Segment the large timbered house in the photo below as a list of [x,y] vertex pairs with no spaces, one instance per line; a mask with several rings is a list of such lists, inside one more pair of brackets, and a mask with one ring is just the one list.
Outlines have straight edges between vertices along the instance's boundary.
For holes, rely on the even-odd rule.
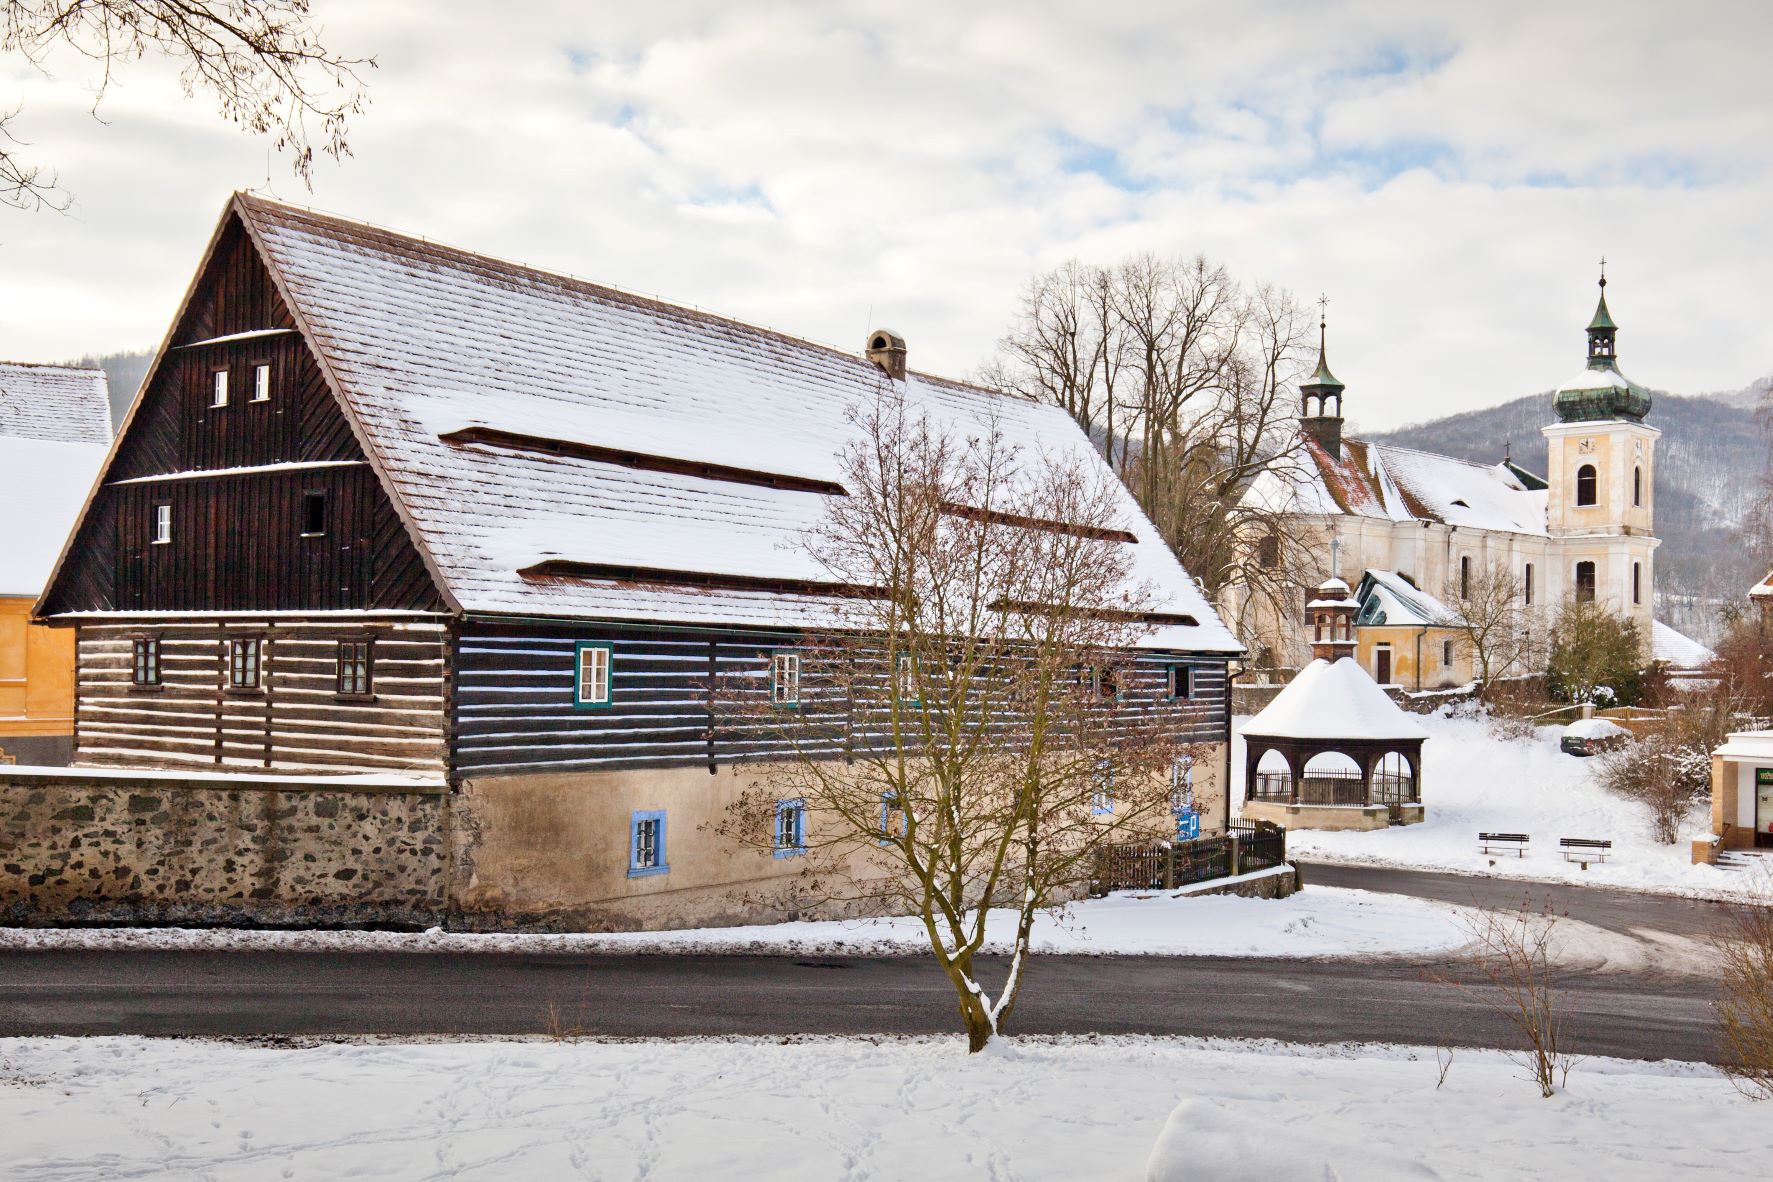
[[[867,354],[850,355],[740,323],[241,194],[232,199],[37,611],[78,631],[77,766],[291,777],[436,777],[452,805],[453,909],[599,926],[707,922],[747,915],[733,888],[786,870],[725,846],[702,827],[787,749],[762,729],[720,719],[711,690],[723,677],[791,677],[796,641],[829,611],[831,589],[794,541],[843,490],[838,454],[856,430],[846,412],[887,380],[941,421],[996,424],[1013,442],[1101,462],[1060,410],[904,370],[903,341],[877,333]],[[1129,496],[1124,511],[1138,577],[1157,590],[1162,611],[1125,690],[1165,696],[1180,736],[1216,749],[1195,768],[1195,793],[1212,818],[1222,815],[1228,730],[1226,662],[1239,648]]]

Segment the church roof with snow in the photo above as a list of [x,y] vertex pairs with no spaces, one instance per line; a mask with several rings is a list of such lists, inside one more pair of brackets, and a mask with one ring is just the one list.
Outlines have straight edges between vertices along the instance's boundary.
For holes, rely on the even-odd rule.
[[1319,658],[1307,665],[1263,710],[1241,728],[1244,735],[1273,738],[1365,740],[1411,740],[1427,738],[1425,730],[1401,709],[1352,658],[1342,657],[1332,662]]
[[[463,612],[787,627],[825,624],[842,591],[800,544],[846,479],[841,456],[860,433],[850,413],[891,385],[937,428],[976,436],[995,427],[1014,447],[1107,474],[1106,464],[1077,425],[1059,408],[916,372],[895,382],[865,358],[694,310],[310,211],[239,194],[232,202],[303,334],[455,607]],[[1129,493],[1113,478],[1135,579],[1153,589],[1156,630],[1142,642],[1149,647],[1230,653],[1242,650]]]
[[1396,572],[1370,569],[1364,572],[1356,597],[1361,606],[1355,623],[1365,626],[1458,627],[1459,614],[1435,596],[1423,590]]
[[1334,455],[1320,440],[1306,435],[1301,460],[1285,468],[1271,466],[1254,483],[1251,494],[1278,510],[1312,515],[1345,515],[1396,521],[1421,520],[1463,527],[1543,536],[1547,533],[1545,488],[1532,488],[1507,464],[1486,465],[1407,448],[1344,437]]

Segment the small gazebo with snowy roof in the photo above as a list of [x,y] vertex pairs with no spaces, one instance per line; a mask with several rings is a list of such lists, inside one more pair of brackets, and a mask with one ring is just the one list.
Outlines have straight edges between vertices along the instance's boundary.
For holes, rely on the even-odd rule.
[[1244,817],[1298,828],[1369,829],[1423,820],[1419,763],[1426,732],[1382,690],[1354,660],[1354,615],[1359,605],[1343,580],[1333,577],[1317,587],[1307,609],[1314,660],[1243,728],[1246,750]]

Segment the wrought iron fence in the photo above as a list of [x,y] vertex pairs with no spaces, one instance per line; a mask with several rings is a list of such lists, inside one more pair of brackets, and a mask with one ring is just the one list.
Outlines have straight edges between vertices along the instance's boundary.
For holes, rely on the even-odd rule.
[[1297,803],[1318,806],[1363,806],[1368,803],[1367,784],[1362,774],[1357,771],[1314,772],[1299,779]]
[[1114,890],[1154,890],[1171,889],[1281,865],[1285,860],[1285,830],[1273,826],[1236,824],[1226,833],[1179,842],[1118,843],[1098,849],[1091,893],[1101,895]]

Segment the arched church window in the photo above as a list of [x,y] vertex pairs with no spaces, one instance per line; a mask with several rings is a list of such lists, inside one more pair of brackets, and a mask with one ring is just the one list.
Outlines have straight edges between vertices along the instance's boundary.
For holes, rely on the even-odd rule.
[[1469,598],[1471,594],[1471,560],[1469,556],[1461,556],[1460,561],[1460,597]]
[[1534,588],[1534,571],[1533,564],[1527,562],[1524,566],[1522,589],[1524,605],[1530,606],[1533,604]]
[[1597,502],[1597,471],[1593,464],[1585,464],[1578,468],[1576,476],[1576,506],[1594,506]]
[[1576,563],[1575,574],[1575,597],[1578,602],[1593,602],[1596,594],[1596,567],[1594,561],[1584,561]]
[[1273,535],[1263,536],[1258,542],[1257,549],[1257,560],[1260,566],[1271,569],[1279,564],[1280,541],[1278,537]]
[[1643,503],[1642,498],[1642,466],[1634,467],[1633,478],[1633,507],[1641,507]]

